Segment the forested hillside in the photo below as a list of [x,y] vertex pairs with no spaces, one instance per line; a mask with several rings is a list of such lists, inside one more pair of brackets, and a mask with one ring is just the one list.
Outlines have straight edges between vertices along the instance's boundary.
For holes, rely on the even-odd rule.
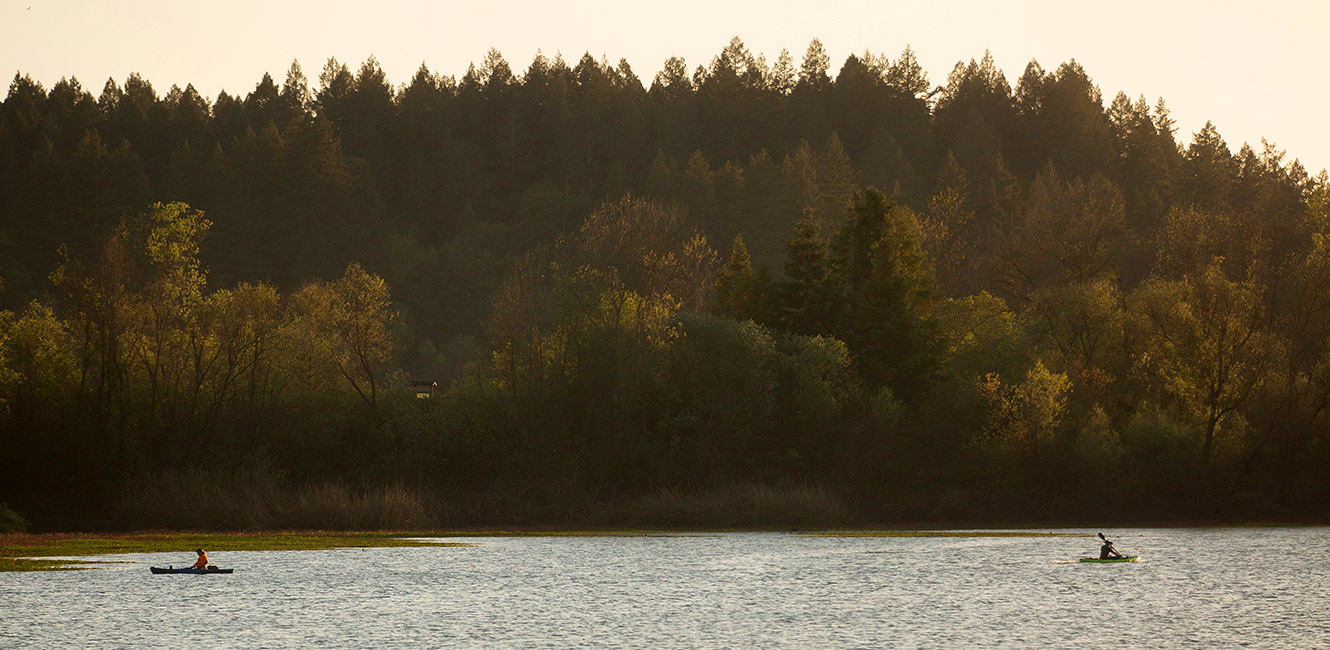
[[[0,498],[39,523],[90,513],[123,524],[243,526],[285,522],[252,514],[263,495],[321,486],[391,486],[431,523],[622,521],[653,507],[661,523],[692,521],[660,495],[734,493],[734,486],[782,486],[834,505],[833,523],[1009,518],[1324,518],[1330,492],[1318,475],[1330,458],[1330,182],[1269,145],[1232,152],[1215,127],[1178,135],[1162,99],[1107,98],[1075,61],[1048,71],[1032,61],[1013,84],[988,56],[957,65],[943,84],[930,83],[908,47],[898,56],[850,55],[836,71],[817,40],[801,57],[755,58],[737,37],[705,66],[671,58],[647,80],[624,62],[539,56],[518,72],[495,50],[459,79],[421,68],[410,81],[389,80],[372,57],[356,70],[330,59],[313,83],[294,62],[280,85],[266,74],[248,94],[207,99],[191,86],[160,94],[138,74],[91,93],[71,78],[48,89],[19,72],[0,108],[0,356]],[[210,489],[251,495],[228,515],[196,521],[180,503],[203,500]],[[411,380],[439,381],[433,399],[416,399]]]

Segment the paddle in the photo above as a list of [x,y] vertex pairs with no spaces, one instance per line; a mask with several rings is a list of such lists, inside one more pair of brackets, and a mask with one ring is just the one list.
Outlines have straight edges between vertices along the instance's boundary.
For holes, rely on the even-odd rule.
[[1126,557],[1118,551],[1116,547],[1112,547],[1112,543],[1106,538],[1102,532],[1098,533],[1099,538],[1110,545],[1111,551],[1116,557],[1121,558]]

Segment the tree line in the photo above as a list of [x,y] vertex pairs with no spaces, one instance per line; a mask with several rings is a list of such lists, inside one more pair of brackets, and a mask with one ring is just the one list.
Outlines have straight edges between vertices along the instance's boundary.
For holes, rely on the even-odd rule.
[[[960,64],[934,88],[908,48],[897,57],[850,55],[833,79],[824,49],[814,40],[797,66],[786,51],[771,65],[735,39],[705,67],[670,58],[648,86],[623,62],[538,57],[518,76],[495,50],[458,80],[422,69],[395,89],[372,58],[355,72],[330,59],[313,91],[296,63],[280,87],[267,75],[248,96],[204,100],[191,86],[160,97],[137,74],[94,97],[70,79],[47,90],[17,74],[0,109],[0,299],[0,423],[5,500],[59,512],[91,494],[113,494],[130,480],[182,471],[272,473],[296,481],[406,482],[420,489],[514,490],[547,505],[738,481],[829,485],[869,518],[952,518],[988,513],[1322,516],[1326,491],[1315,478],[1327,455],[1330,185],[1269,144],[1232,153],[1212,124],[1181,146],[1164,102],[1104,97],[1074,61],[1047,72],[1032,61],[1013,88],[988,56]],[[409,378],[442,380],[435,399],[416,400]]]

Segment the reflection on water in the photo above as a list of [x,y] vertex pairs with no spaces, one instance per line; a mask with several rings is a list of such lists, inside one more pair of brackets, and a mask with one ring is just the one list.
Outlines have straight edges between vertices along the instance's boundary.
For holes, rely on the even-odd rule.
[[150,575],[148,565],[185,564],[190,553],[113,556],[131,563],[81,572],[0,573],[0,648],[385,648],[430,647],[566,648],[571,647],[706,648],[1049,647],[1322,647],[1330,645],[1327,528],[1109,531],[1122,551],[1143,556],[1140,564],[1080,564],[1073,559],[1098,552],[1093,530],[1074,537],[827,537],[772,533],[635,537],[480,538],[476,547],[215,553],[213,563],[237,569],[231,576]]

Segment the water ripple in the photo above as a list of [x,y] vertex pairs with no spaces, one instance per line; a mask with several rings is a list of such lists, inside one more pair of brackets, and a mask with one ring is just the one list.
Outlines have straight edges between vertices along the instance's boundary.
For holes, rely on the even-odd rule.
[[0,648],[408,648],[412,647],[579,648],[938,648],[1138,648],[1301,648],[1330,646],[1326,528],[1117,531],[1118,546],[1144,559],[1135,565],[1084,565],[1070,560],[1098,550],[1092,532],[1066,537],[823,537],[768,533],[706,536],[483,538],[472,548],[345,549],[330,551],[217,553],[214,562],[237,568],[230,576],[151,576],[147,565],[189,562],[189,553],[115,556],[129,562],[86,572],[0,573]]

